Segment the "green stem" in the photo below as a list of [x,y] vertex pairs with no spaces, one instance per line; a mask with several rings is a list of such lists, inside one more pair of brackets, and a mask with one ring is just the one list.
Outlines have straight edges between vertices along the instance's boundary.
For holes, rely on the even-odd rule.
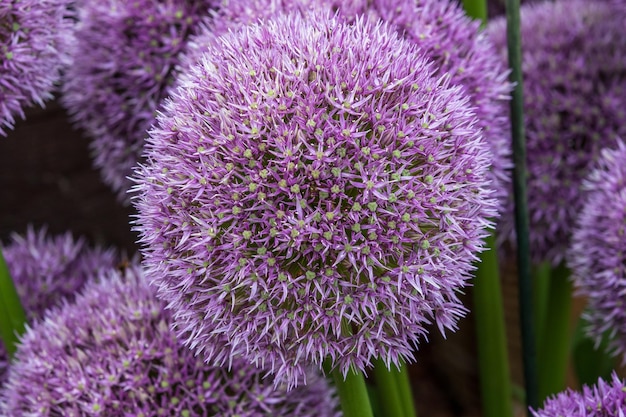
[[515,207],[515,216],[517,243],[517,256],[520,320],[522,341],[524,375],[527,407],[538,408],[535,335],[533,319],[533,307],[532,286],[530,266],[529,223],[526,186],[526,148],[524,132],[523,107],[523,84],[521,66],[522,62],[520,30],[520,0],[506,0],[507,38],[509,65],[511,69],[510,80],[514,85],[511,103],[511,129],[513,145],[513,157],[514,167],[513,184]]
[[572,336],[572,332],[570,324],[570,318],[572,299],[572,286],[569,280],[569,271],[563,264],[552,270],[550,278],[549,301],[547,305],[544,329],[538,356],[540,399],[542,401],[549,396],[565,389],[567,367],[570,357],[570,351]]
[[378,396],[383,416],[412,417],[416,417],[417,415],[412,394],[408,372],[408,367],[404,363],[399,369],[392,365],[389,371],[382,360],[378,359],[374,363],[374,370],[376,378]]
[[543,336],[546,313],[549,297],[551,266],[549,262],[543,262],[535,268],[534,267],[533,276],[534,315],[534,321],[537,338],[536,342],[538,347],[542,345],[541,337]]
[[408,372],[408,366],[404,363],[399,370],[394,367],[390,371],[395,379],[402,404],[405,417],[417,417],[414,401],[411,388],[410,379]]
[[483,28],[487,21],[487,4],[486,0],[463,0],[463,6],[468,16],[476,19],[481,20]]
[[356,372],[350,368],[345,378],[337,367],[332,371],[333,377],[340,401],[343,414],[344,417],[373,417],[372,409],[370,403],[364,378],[361,372]]
[[477,266],[473,289],[474,303],[478,349],[483,416],[488,417],[513,417],[513,411],[511,393],[511,384],[506,343],[506,332],[498,262],[494,235],[490,235],[486,241],[488,249],[481,254],[481,261]]
[[572,359],[578,383],[582,385],[592,385],[596,383],[600,377],[605,380],[610,379],[612,371],[619,366],[615,358],[609,354],[610,330],[604,333],[601,341],[597,347],[595,341],[588,337],[585,331],[589,324],[583,317],[579,317],[574,333],[572,344]]
[[383,360],[378,359],[374,361],[374,372],[376,379],[376,388],[378,395],[381,411],[383,416],[394,417],[405,417],[398,385],[392,372],[395,366],[391,366],[392,370],[388,370]]
[[24,332],[25,328],[26,317],[3,256],[0,247],[0,335],[10,358],[15,353],[18,336]]

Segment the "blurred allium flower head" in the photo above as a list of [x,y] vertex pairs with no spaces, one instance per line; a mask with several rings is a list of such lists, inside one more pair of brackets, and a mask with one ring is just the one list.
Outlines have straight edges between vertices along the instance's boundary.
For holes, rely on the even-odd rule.
[[126,193],[132,183],[127,178],[140,157],[147,130],[154,121],[159,102],[167,95],[173,80],[173,70],[189,36],[193,33],[199,21],[209,13],[209,8],[217,0],[83,0],[79,6],[79,20],[76,31],[76,39],[71,51],[73,61],[64,78],[62,102],[69,112],[74,122],[92,138],[91,145],[95,165],[100,169],[103,178],[118,194],[120,200],[128,201]]
[[323,378],[315,374],[309,376],[309,385],[288,393],[284,386],[275,391],[271,379],[265,373],[240,359],[234,359],[229,369],[208,366],[180,343],[170,328],[171,316],[149,286],[140,268],[131,265],[124,274],[112,269],[97,283],[89,283],[73,304],[67,303],[48,312],[44,320],[27,329],[18,348],[6,385],[0,395],[7,416],[61,416],[70,417],[105,416],[109,417],[204,416],[247,416],[254,417],[271,416],[334,417],[337,403],[333,393]]
[[[525,115],[528,163],[528,186],[532,257],[535,262],[546,260],[555,265],[563,260],[570,240],[575,219],[582,207],[580,186],[592,163],[598,159],[601,148],[614,147],[618,136],[626,137],[626,38],[623,33],[626,22],[626,8],[610,1],[565,1],[545,2],[523,6],[521,10]],[[506,62],[506,36],[505,19],[493,20],[489,27],[489,34],[501,52],[503,62]],[[511,199],[502,220],[501,236],[512,237],[514,230],[513,202]]]
[[586,318],[589,323],[588,334],[599,343],[604,332],[610,332],[611,337],[610,348],[612,353],[626,357],[626,310],[624,306],[626,298],[626,146],[620,141],[616,150],[604,150],[598,164],[583,184],[583,188],[586,192],[584,203],[572,236],[571,248],[568,253],[568,265],[571,269],[574,282],[579,294],[586,296],[588,303]]
[[[147,143],[147,164],[137,169],[135,204],[139,212],[137,223],[149,276],[160,288],[160,294],[175,311],[175,320],[186,343],[208,359],[221,364],[237,353],[271,369],[279,378],[295,386],[303,374],[303,361],[320,365],[327,357],[345,373],[352,366],[362,370],[377,356],[389,363],[412,358],[411,346],[426,334],[425,326],[435,322],[441,331],[454,328],[465,310],[457,296],[465,284],[496,206],[487,178],[489,153],[466,96],[445,77],[432,78],[433,67],[415,46],[403,40],[387,25],[361,19],[350,25],[327,13],[281,15],[217,39],[168,100]],[[216,338],[228,340],[222,348],[214,350]]]
[[2,0],[0,4],[0,135],[6,135],[5,129],[11,129],[14,125],[16,116],[25,118],[23,108],[36,103],[43,106],[45,101],[51,99],[54,87],[60,76],[60,71],[69,63],[68,46],[72,39],[74,25],[69,7],[71,0],[31,0],[11,1]]
[[[120,257],[114,250],[90,247],[83,238],[75,239],[69,232],[62,235],[50,236],[45,229],[35,230],[30,228],[25,235],[14,234],[10,243],[2,248],[4,258],[29,321],[39,319],[47,309],[59,304],[63,300],[72,300],[88,281],[95,278],[100,271],[114,267],[119,261]],[[4,380],[6,369],[6,365],[0,364],[0,382]],[[6,352],[0,343],[0,363],[6,358]]]
[[460,85],[470,98],[470,103],[475,109],[478,123],[492,152],[490,178],[493,182],[498,200],[504,202],[508,196],[509,170],[512,166],[508,111],[511,85],[507,80],[507,66],[500,59],[496,49],[486,34],[480,30],[480,23],[469,18],[457,2],[446,0],[231,0],[225,0],[210,23],[189,40],[189,50],[181,59],[183,69],[198,61],[208,46],[219,36],[261,19],[269,18],[279,13],[297,10],[303,11],[318,8],[337,10],[340,16],[352,22],[360,14],[385,21],[402,36],[419,47],[428,58],[434,61],[435,77],[449,74],[451,84]]
[[597,383],[593,386],[583,386],[582,392],[576,391],[569,389],[551,397],[546,400],[542,409],[536,410],[531,410],[534,417],[614,417],[623,416],[626,405],[626,384],[622,381],[614,371],[609,382],[599,378]]

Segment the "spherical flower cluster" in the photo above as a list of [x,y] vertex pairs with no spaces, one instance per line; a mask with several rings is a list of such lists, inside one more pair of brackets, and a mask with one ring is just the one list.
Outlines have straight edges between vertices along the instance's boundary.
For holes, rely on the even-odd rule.
[[620,142],[617,150],[604,150],[597,167],[590,175],[584,185],[586,193],[583,206],[573,233],[571,246],[567,258],[577,290],[589,300],[586,315],[589,326],[588,331],[591,337],[599,342],[606,331],[610,332],[611,338],[610,348],[614,354],[626,355],[626,310],[624,306],[626,298],[626,146]]
[[89,283],[74,303],[50,310],[43,320],[27,330],[18,349],[6,384],[0,396],[5,409],[0,411],[0,415],[15,416],[57,416],[74,417],[105,416],[109,417],[206,416],[234,417],[239,416],[261,417],[266,416],[335,417],[336,400],[325,380],[316,374],[309,375],[309,385],[288,393],[284,386],[276,391],[265,373],[240,359],[234,359],[229,369],[208,366],[180,343],[170,328],[171,317],[146,281],[140,268],[131,265],[123,274],[113,269],[97,283]]
[[261,19],[268,18],[282,12],[297,10],[304,11],[318,7],[336,9],[340,16],[352,22],[360,15],[366,15],[374,19],[382,19],[408,40],[417,45],[428,58],[434,61],[435,77],[449,74],[451,84],[460,85],[470,98],[470,103],[475,109],[478,122],[492,153],[490,177],[498,199],[504,203],[509,194],[508,186],[510,175],[508,171],[511,167],[510,123],[507,114],[512,86],[507,80],[507,65],[502,63],[495,47],[479,27],[480,23],[469,18],[457,2],[446,0],[298,0],[231,0],[219,10],[213,21],[189,41],[189,50],[182,60],[184,68],[198,61],[206,49],[216,37]]
[[209,14],[209,8],[217,0],[99,0],[82,2],[79,7],[79,22],[76,29],[76,39],[71,52],[73,61],[64,78],[62,102],[69,112],[74,122],[92,138],[91,146],[95,164],[101,171],[104,181],[114,189],[122,201],[128,201],[126,193],[131,184],[127,178],[140,157],[146,132],[154,121],[159,102],[166,96],[173,81],[173,70],[189,36],[193,33],[200,20]]
[[[618,136],[626,137],[626,38],[622,35],[626,20],[626,8],[608,1],[571,0],[567,1],[544,2],[521,7],[521,22],[524,104],[528,162],[528,201],[532,258],[535,262],[548,261],[556,265],[564,259],[576,218],[582,207],[580,186],[592,163],[598,159],[601,149],[614,146]],[[492,39],[501,52],[503,62],[506,62],[506,21],[502,18],[491,22],[489,29]],[[500,235],[512,239],[514,232],[514,206],[511,198],[503,216]]]
[[611,381],[607,382],[599,378],[597,384],[591,387],[584,385],[581,393],[570,389],[554,396],[546,400],[542,409],[536,410],[531,410],[534,417],[614,417],[623,416],[626,408],[626,383],[614,372],[611,377]]
[[[414,45],[402,39],[388,25],[360,19],[349,25],[325,12],[283,15],[220,37],[182,81],[148,138],[146,165],[137,169],[135,204],[139,212],[136,229],[140,232],[148,274],[175,312],[175,320],[187,344],[218,364],[237,354],[271,369],[279,379],[295,385],[303,374],[303,361],[320,365],[327,358],[345,373],[349,368],[364,369],[376,357],[395,363],[412,357],[411,345],[426,335],[425,325],[435,322],[441,331],[454,328],[465,309],[457,297],[467,280],[496,206],[487,178],[489,152],[468,101],[459,87],[449,87],[446,77],[432,78],[433,67]],[[227,339],[222,349],[212,350],[217,338]]]
[[5,129],[13,127],[16,116],[25,117],[23,107],[36,103],[43,106],[44,101],[51,99],[54,86],[60,76],[60,70],[69,63],[68,46],[73,38],[73,26],[72,13],[69,8],[71,0],[21,0],[21,1],[0,1],[0,135],[6,135]]
[[[38,231],[30,228],[25,235],[13,235],[12,242],[2,248],[4,258],[29,321],[39,319],[45,311],[63,300],[71,300],[82,287],[102,270],[113,268],[119,261],[119,256],[115,251],[89,247],[84,239],[74,239],[70,233],[56,236],[49,236],[44,228]],[[4,380],[6,369],[6,352],[0,343],[0,383]]]

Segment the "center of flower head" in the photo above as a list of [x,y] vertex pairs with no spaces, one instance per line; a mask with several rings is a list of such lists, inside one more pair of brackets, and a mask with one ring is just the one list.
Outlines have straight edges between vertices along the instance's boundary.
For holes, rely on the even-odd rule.
[[[294,52],[283,58],[284,68],[269,67],[267,71],[230,66],[227,70],[246,90],[228,96],[241,117],[224,127],[215,153],[220,162],[212,168],[213,182],[219,184],[219,200],[215,200],[217,245],[231,248],[239,266],[237,273],[264,273],[271,277],[279,271],[289,275],[290,282],[303,278],[336,285],[339,278],[354,284],[371,281],[403,263],[405,254],[419,247],[427,250],[430,231],[438,227],[440,218],[434,213],[440,191],[433,182],[438,169],[433,152],[450,138],[436,113],[426,108],[428,93],[396,80],[406,77],[420,77],[409,69],[383,62],[348,62],[348,71],[337,71],[338,64],[346,59],[336,47],[316,57],[299,56]],[[445,152],[437,158],[451,158],[451,154]],[[428,130],[431,124],[439,125],[437,131]],[[221,115],[233,111],[220,108]]]

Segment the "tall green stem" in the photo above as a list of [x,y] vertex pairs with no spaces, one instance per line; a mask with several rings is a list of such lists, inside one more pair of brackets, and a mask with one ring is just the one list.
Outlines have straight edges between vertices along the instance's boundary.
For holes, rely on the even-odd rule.
[[10,274],[0,248],[0,336],[10,357],[14,354],[19,335],[23,333],[25,328],[26,317]]
[[549,296],[550,282],[551,266],[549,262],[544,262],[534,268],[533,275],[534,316],[535,331],[538,337],[536,341],[538,348],[542,343],[541,338],[543,337],[545,326],[546,309],[548,304]]
[[517,245],[517,258],[520,318],[523,354],[523,363],[527,406],[535,409],[539,407],[537,389],[535,336],[533,318],[531,269],[529,241],[529,220],[527,203],[526,180],[526,147],[524,134],[523,113],[523,84],[521,67],[522,63],[520,25],[520,0],[506,0],[507,38],[509,65],[511,69],[510,80],[515,86],[512,93],[511,108],[511,129],[513,144],[513,154],[514,168],[513,183],[515,206],[515,214]]
[[340,370],[337,368],[332,371],[333,377],[340,401],[343,414],[344,417],[373,417],[373,414],[364,378],[362,372],[356,372],[351,369],[344,378]]
[[383,416],[396,417],[416,417],[417,415],[415,408],[406,364],[403,364],[398,370],[393,364],[389,370],[382,360],[378,359],[374,362],[374,369],[378,396]]
[[594,340],[587,336],[585,331],[589,324],[583,317],[579,317],[572,340],[572,360],[577,378],[580,384],[591,385],[595,384],[599,378],[606,380],[610,379],[612,371],[618,367],[617,359],[609,354],[609,350],[610,330],[604,333],[601,341],[597,347]]
[[417,417],[417,411],[416,411],[413,397],[410,382],[410,378],[408,372],[408,366],[404,363],[399,370],[393,367],[390,372],[391,372],[396,382],[403,408],[405,417]]
[[383,360],[378,359],[374,361],[374,372],[376,379],[376,387],[382,415],[392,417],[406,417],[402,405],[399,389],[393,374],[387,368]]
[[569,277],[569,270],[561,264],[558,268],[554,268],[550,277],[549,301],[547,305],[544,329],[538,354],[539,374],[540,402],[550,395],[564,390],[568,363],[570,358],[570,350],[572,338],[572,332],[570,324],[570,318],[572,299],[572,287]]
[[511,394],[511,385],[506,344],[506,333],[498,262],[494,235],[490,235],[487,240],[488,249],[481,254],[481,261],[477,266],[473,290],[478,349],[483,417],[511,417],[513,413]]

